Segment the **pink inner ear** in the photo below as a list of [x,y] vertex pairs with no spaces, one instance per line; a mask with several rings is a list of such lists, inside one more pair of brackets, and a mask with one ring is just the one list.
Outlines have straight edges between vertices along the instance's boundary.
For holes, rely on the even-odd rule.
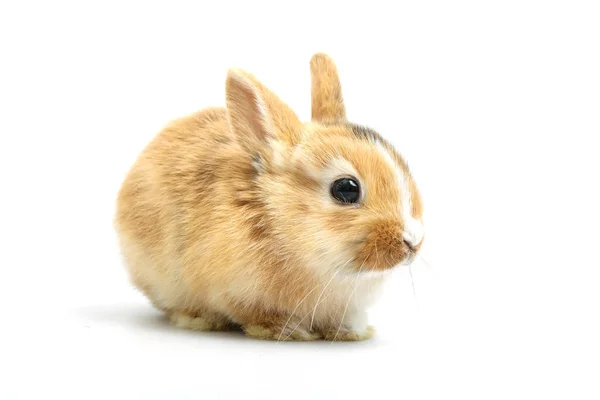
[[258,96],[255,89],[241,78],[237,77],[231,77],[228,93],[229,100],[228,105],[233,118],[232,124],[236,134],[244,136],[252,135],[261,141],[267,139],[267,133],[264,121],[265,116],[263,114],[267,110],[263,110],[260,105],[261,101]]
[[292,110],[273,93],[265,87],[251,75],[238,70],[230,70],[227,80],[227,106],[230,117],[231,128],[242,144],[255,150],[256,146],[262,146],[272,137],[287,143],[297,143],[300,134],[301,122]]

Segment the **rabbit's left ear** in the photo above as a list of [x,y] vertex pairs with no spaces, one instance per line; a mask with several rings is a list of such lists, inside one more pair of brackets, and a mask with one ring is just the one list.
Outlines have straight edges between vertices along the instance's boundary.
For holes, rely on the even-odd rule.
[[312,121],[331,121],[346,120],[346,115],[341,86],[336,66],[331,58],[325,54],[321,53],[317,53],[311,59],[310,64],[312,89],[311,87],[312,101]]
[[263,85],[251,74],[238,69],[231,69],[228,73],[226,85],[226,101],[230,128],[244,147],[249,151],[258,151],[272,140],[276,140],[289,145],[297,144],[301,131],[302,124],[294,112],[273,93]]

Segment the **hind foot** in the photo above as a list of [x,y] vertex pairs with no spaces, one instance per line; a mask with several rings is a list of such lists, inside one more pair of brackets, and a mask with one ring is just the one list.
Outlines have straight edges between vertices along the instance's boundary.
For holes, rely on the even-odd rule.
[[222,316],[211,314],[189,314],[177,311],[170,314],[170,320],[172,324],[180,328],[188,329],[198,331],[224,331],[233,329],[234,325],[229,320]]

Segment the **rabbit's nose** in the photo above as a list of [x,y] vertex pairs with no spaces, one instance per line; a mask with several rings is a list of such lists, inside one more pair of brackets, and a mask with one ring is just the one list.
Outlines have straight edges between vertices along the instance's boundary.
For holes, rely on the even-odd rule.
[[424,235],[424,229],[422,223],[413,219],[405,222],[404,230],[402,235],[404,243],[411,249],[416,248],[420,244],[423,239]]
[[404,238],[403,242],[406,247],[411,251],[409,252],[415,252],[415,248],[411,242],[405,239]]

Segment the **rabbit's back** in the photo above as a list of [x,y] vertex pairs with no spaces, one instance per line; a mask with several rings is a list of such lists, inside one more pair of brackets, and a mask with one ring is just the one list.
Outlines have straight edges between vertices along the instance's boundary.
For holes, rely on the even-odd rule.
[[[235,167],[230,160],[238,160],[246,158],[228,130],[226,111],[221,108],[211,108],[171,122],[151,141],[138,158],[125,179],[118,196],[115,225],[118,232],[122,251],[132,282],[149,297],[157,307],[167,310],[192,301],[188,296],[184,259],[195,252],[194,246],[205,243],[207,250],[201,254],[210,259],[211,249],[218,252],[219,242],[212,231],[217,225],[226,223],[227,211],[222,208],[229,187],[236,186],[230,181],[236,177],[230,170]],[[196,268],[195,275],[201,274],[201,268]],[[195,265],[201,264],[203,260],[196,260]]]

